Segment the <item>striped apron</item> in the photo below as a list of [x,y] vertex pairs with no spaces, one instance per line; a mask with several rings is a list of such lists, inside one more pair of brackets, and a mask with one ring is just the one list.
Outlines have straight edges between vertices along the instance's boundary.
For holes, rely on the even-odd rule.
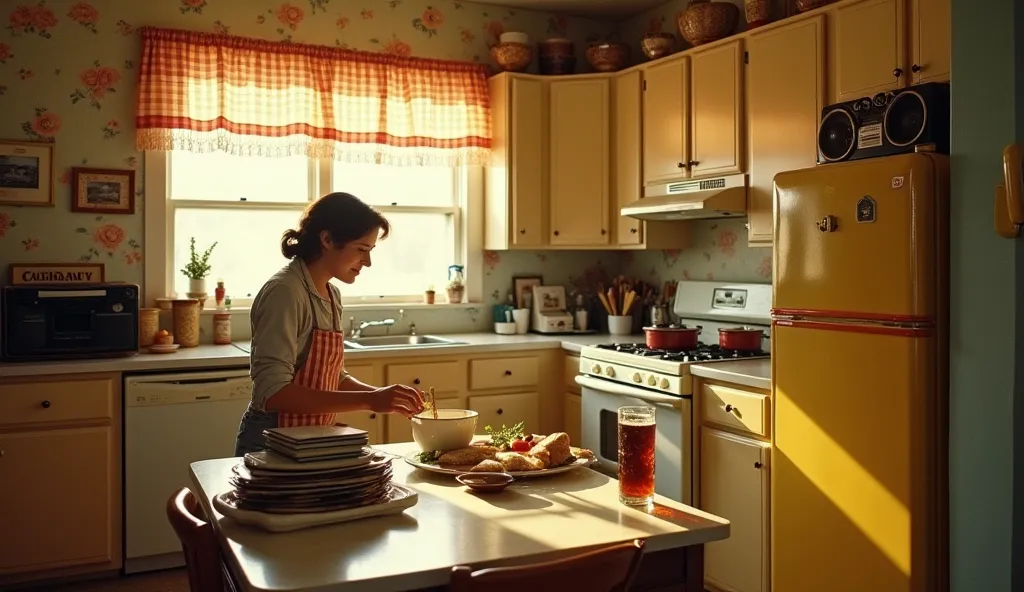
[[[309,350],[304,362],[293,377],[292,383],[312,389],[331,391],[338,390],[344,366],[344,332],[340,330],[337,309],[331,291],[332,329],[322,329],[317,326],[316,313],[313,314],[313,326]],[[334,424],[336,414],[297,414],[281,412],[261,412],[250,408],[243,415],[236,440],[235,456],[243,456],[247,453],[265,449],[264,430],[276,427],[330,425]],[[312,310],[315,311],[315,303],[311,298]]]

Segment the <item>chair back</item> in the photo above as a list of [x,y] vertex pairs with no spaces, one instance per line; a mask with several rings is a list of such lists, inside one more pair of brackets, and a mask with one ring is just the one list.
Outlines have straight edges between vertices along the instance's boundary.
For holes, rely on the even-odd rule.
[[192,492],[186,488],[182,488],[168,499],[167,512],[169,522],[180,540],[185,557],[191,592],[225,592],[225,579],[222,570],[221,554],[212,525],[206,521],[205,514]]

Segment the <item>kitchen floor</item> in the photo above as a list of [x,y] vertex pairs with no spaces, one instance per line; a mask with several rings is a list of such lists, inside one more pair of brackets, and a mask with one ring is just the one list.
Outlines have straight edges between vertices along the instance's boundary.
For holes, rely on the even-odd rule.
[[52,588],[47,588],[47,592],[190,592],[187,571],[182,568],[132,575],[114,579],[108,579],[68,584]]

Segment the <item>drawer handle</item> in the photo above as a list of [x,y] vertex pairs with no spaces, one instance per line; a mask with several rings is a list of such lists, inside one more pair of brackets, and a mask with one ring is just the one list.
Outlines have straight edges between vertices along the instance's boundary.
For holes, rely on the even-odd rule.
[[732,413],[736,408],[730,404],[727,404],[725,407],[725,412],[730,413]]
[[371,413],[369,416],[370,419],[376,419],[377,415],[376,413]]
[[511,376],[512,374],[511,370],[505,370],[504,373],[505,376]]
[[503,414],[503,409],[499,408],[498,410],[497,408],[497,414],[499,415]]
[[49,408],[51,405],[50,401],[46,400],[44,400],[43,402],[42,400],[41,406],[44,408]]
[[754,466],[755,469],[761,469],[763,466],[763,464],[759,461],[755,461]]
[[3,448],[0,448],[0,458],[2,458],[3,457],[5,452]]
[[415,378],[413,381],[414,384],[419,385],[421,381],[420,380],[419,378]]

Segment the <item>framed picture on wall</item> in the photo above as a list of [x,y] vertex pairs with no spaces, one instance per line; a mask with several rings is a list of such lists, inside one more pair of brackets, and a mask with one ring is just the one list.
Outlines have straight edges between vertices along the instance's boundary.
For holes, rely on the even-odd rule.
[[135,170],[124,170],[86,168],[72,168],[72,211],[79,212],[105,214],[135,214]]
[[532,288],[535,286],[540,286],[544,284],[541,276],[518,276],[513,278],[513,292],[515,299],[515,304],[516,308],[530,308],[529,304],[532,302]]
[[53,206],[53,143],[18,141],[0,141],[0,205],[35,206]]

